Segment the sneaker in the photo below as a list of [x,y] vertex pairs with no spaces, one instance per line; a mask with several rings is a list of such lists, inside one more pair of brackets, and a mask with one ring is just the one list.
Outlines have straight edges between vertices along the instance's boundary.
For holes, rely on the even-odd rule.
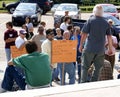
[[57,77],[56,79],[55,77],[55,81],[59,81],[61,80]]
[[0,93],[3,93],[8,91],[4,89],[3,89],[1,85],[2,83],[1,81],[0,84]]
[[8,91],[0,87],[0,93],[3,93]]

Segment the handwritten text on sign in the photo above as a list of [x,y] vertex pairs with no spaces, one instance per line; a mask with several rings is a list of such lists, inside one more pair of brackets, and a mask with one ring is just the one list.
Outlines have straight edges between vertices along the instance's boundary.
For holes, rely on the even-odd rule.
[[55,40],[53,41],[52,42],[52,63],[63,62],[75,62],[76,60],[76,56],[77,44],[77,40]]

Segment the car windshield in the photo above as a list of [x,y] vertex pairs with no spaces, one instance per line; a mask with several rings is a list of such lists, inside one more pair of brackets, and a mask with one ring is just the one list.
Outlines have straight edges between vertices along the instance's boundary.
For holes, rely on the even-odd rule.
[[73,5],[61,5],[55,10],[60,11],[64,11],[68,10],[69,11],[77,11],[77,7]]
[[120,19],[119,21],[116,17],[112,16],[107,17],[105,19],[107,20],[112,19],[113,23],[113,25],[118,26],[119,25],[120,27]]
[[28,5],[24,4],[21,4],[17,6],[16,11],[32,11],[33,12],[34,11],[35,13],[36,7],[35,5],[27,4]]
[[52,8],[57,8],[59,5],[60,4],[54,4]]
[[116,10],[115,6],[108,6],[104,5],[103,8],[104,12],[116,13],[117,10]]

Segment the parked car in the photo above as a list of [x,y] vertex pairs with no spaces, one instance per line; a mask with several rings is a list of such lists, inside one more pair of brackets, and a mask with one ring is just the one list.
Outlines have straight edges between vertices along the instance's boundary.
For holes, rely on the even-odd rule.
[[52,15],[54,15],[54,11],[55,12],[57,8],[60,4],[54,4],[52,8],[51,9]]
[[20,2],[18,1],[19,2],[15,2],[6,4],[5,8],[9,11],[8,12],[12,14],[13,13],[15,9],[18,5]]
[[57,19],[61,19],[61,16],[62,18],[65,14],[65,11],[69,11],[69,16],[74,19],[81,19],[81,13],[78,5],[77,4],[69,3],[61,3],[57,8],[54,14],[54,18]]
[[117,37],[118,42],[120,42],[120,36],[119,38],[120,32],[120,20],[119,20],[113,16],[108,14],[104,14],[103,17],[104,17],[106,21],[107,20],[111,19],[113,22],[113,28],[115,32],[115,33],[112,34]]
[[[109,14],[105,14],[104,12],[103,16],[106,21],[108,21],[110,18],[113,22],[113,27],[114,31],[113,35],[116,36],[119,43],[119,49],[120,47],[120,36],[119,38],[120,34],[120,20],[113,16]],[[73,26],[79,26],[82,30],[82,28],[84,25],[86,21],[87,20],[74,19],[72,19]]]
[[27,3],[37,3],[42,10],[43,10],[43,14],[44,14],[49,11],[51,10],[52,2],[51,0],[18,0],[17,2],[13,2],[13,3],[6,4],[5,8],[9,11],[8,12],[12,14],[18,5],[20,3],[24,3],[22,2]]
[[37,25],[41,20],[41,14],[42,10],[40,8],[37,3],[20,3],[17,7],[12,15],[12,21],[13,25],[21,25],[25,23],[25,18],[28,16],[30,16],[32,21],[33,25]]
[[98,4],[96,5],[101,5],[103,7],[104,13],[106,13],[114,16],[119,19],[119,16],[116,6],[112,4]]

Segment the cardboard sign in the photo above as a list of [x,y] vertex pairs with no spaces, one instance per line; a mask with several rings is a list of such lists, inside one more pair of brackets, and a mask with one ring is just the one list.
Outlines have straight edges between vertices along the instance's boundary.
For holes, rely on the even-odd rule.
[[52,41],[52,54],[51,59],[52,63],[63,62],[76,62],[76,58],[77,48],[77,40],[56,40]]
[[27,53],[25,48],[19,49],[15,46],[11,46],[10,48],[11,50],[12,58],[15,58],[22,55]]

